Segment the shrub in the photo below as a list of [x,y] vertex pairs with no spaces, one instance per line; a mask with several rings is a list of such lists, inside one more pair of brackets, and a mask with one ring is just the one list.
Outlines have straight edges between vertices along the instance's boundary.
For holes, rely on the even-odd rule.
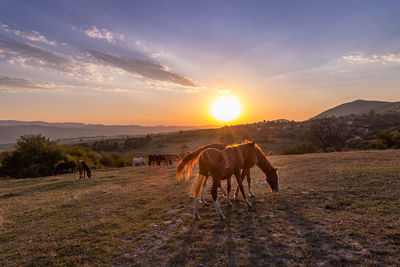
[[125,157],[122,155],[118,153],[112,153],[108,154],[102,154],[101,156],[101,160],[100,160],[103,166],[108,167],[121,167],[130,166],[131,164],[131,157]]
[[293,154],[298,154],[313,153],[318,152],[318,150],[316,146],[308,142],[303,142],[301,143],[291,147],[286,147],[280,150],[279,153],[280,154],[286,155]]
[[349,149],[364,149],[366,143],[364,139],[360,137],[356,137],[358,138],[350,138],[346,140],[346,147]]
[[387,148],[387,144],[386,144],[385,140],[381,139],[372,139],[374,140],[369,140],[367,144],[367,148],[370,149],[385,149]]
[[144,137],[132,138],[126,139],[124,142],[124,148],[129,149],[134,149],[139,148],[143,146],[152,141],[152,139],[150,135],[147,135],[147,136],[143,138]]
[[74,146],[62,146],[62,151],[68,161],[71,161],[76,162],[79,160],[84,160],[89,167],[101,167],[102,165],[101,161],[101,157],[97,152],[93,151],[90,147]]
[[58,145],[54,142],[39,134],[40,135],[26,135],[19,138],[15,146],[15,150],[11,152],[6,152],[2,154],[2,165],[0,171],[2,175],[10,176],[16,178],[36,177],[54,175],[55,166],[58,162],[66,159]]

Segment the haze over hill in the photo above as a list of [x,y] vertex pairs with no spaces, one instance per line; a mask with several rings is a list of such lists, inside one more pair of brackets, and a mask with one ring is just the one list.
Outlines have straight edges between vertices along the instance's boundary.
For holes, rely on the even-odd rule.
[[112,125],[88,124],[68,122],[64,123],[51,123],[39,121],[25,122],[27,121],[4,120],[0,120],[0,144],[13,143],[22,135],[31,134],[41,134],[54,140],[57,139],[71,138],[88,137],[114,136],[123,135],[136,135],[152,133],[170,132],[173,131],[197,129],[207,128],[211,128],[214,126],[150,126],[128,125]]
[[378,113],[391,113],[400,112],[400,102],[375,101],[361,100],[355,100],[355,101],[342,104],[335,107],[327,110],[312,118],[319,118],[337,116],[337,117],[342,116],[354,114],[361,114],[366,113],[372,110]]

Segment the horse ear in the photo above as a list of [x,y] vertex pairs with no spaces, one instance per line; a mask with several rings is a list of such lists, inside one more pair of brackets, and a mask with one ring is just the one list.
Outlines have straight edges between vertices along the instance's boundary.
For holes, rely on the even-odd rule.
[[252,145],[254,146],[255,145],[255,141],[252,141]]
[[275,168],[276,174],[278,174],[278,168]]

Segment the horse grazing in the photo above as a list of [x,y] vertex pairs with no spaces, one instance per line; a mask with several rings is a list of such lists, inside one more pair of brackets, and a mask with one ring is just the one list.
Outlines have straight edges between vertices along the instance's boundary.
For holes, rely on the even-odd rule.
[[[225,149],[228,145],[224,144],[220,144],[216,143],[218,144],[213,144],[201,147],[200,147],[193,152],[186,154],[182,160],[184,165],[185,161],[186,162],[191,160],[199,155],[203,151],[208,148],[215,148],[221,150]],[[257,150],[262,153],[258,153],[261,162],[256,165],[268,176],[267,172],[270,173],[270,176],[273,176],[275,170],[277,173],[277,169],[274,169],[266,158],[264,154],[261,150],[257,144],[256,146]],[[251,183],[250,168],[247,169],[243,169],[241,176],[242,183],[244,180],[244,178],[247,178],[248,188],[249,192],[249,196],[256,197],[251,188]],[[201,191],[201,203],[204,205],[209,204],[205,200],[204,195],[205,183]],[[238,190],[239,192],[239,185],[237,185],[234,195],[234,198],[237,199],[239,198]],[[220,188],[225,196],[229,195],[224,188],[221,183]],[[266,163],[262,163],[265,159]],[[279,186],[278,189],[279,191]]]
[[82,179],[80,178],[85,178],[85,173],[87,174],[88,178],[91,178],[91,172],[88,166],[85,162],[86,161],[80,160],[77,163],[77,168],[79,172],[79,178]]
[[181,157],[177,154],[168,154],[164,155],[149,155],[148,158],[149,159],[148,163],[149,167],[154,166],[157,164],[157,166],[165,165],[164,166],[172,165],[173,161],[178,161],[178,163],[181,159]]
[[65,173],[72,173],[74,172],[76,168],[76,164],[74,162],[70,161],[66,162],[61,162],[58,164],[57,165],[55,169],[55,175],[57,175]]
[[133,158],[132,161],[133,166],[145,166],[146,164],[145,160],[141,157],[137,157],[139,158]]
[[[225,220],[225,216],[222,213],[217,197],[217,188],[221,186],[221,180],[227,180],[227,200],[229,205],[232,205],[229,196],[231,185],[231,176],[234,174],[244,200],[250,208],[252,205],[247,199],[243,188],[241,176],[246,174],[250,168],[257,164],[267,175],[267,181],[273,191],[279,191],[277,170],[270,165],[261,149],[253,142],[246,141],[240,144],[230,145],[221,150],[214,147],[222,147],[221,143],[199,148],[200,153],[192,153],[189,157],[184,157],[178,165],[176,173],[179,180],[186,169],[186,179],[188,179],[193,168],[196,162],[199,161],[199,176],[195,183],[194,202],[194,216],[197,221],[199,218],[198,207],[200,191],[205,184],[209,176],[213,178],[213,183],[211,192],[217,211],[221,218],[221,220]],[[241,169],[243,171],[241,175]]]

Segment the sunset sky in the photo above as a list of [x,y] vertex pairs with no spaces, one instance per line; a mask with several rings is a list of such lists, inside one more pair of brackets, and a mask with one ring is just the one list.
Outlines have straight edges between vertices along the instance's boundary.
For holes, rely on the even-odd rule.
[[205,125],[216,124],[209,111],[212,101],[223,94],[236,96],[241,100],[243,114],[233,123],[244,123],[285,118],[298,121],[307,119],[333,106],[358,99],[400,101],[400,1],[157,1],[30,1],[0,0],[0,120],[39,120],[53,122],[64,122],[68,121],[88,123],[156,125]]

